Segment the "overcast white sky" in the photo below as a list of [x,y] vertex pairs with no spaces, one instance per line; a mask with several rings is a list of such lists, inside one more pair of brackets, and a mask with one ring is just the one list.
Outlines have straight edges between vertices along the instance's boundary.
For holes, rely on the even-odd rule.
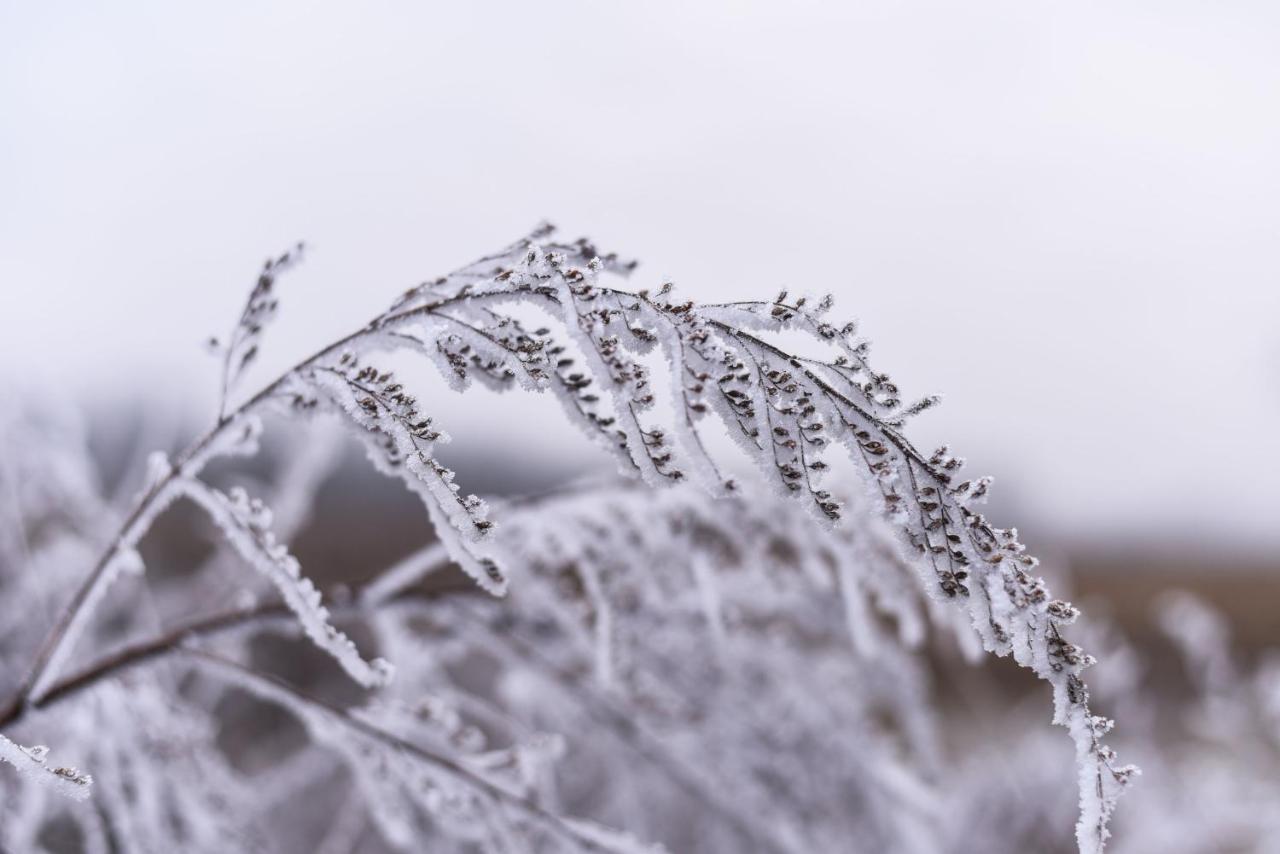
[[[1280,420],[1280,4],[1259,2],[681,3],[22,3],[0,0],[0,372],[42,377],[81,397],[103,400],[145,388],[169,396],[174,409],[209,405],[212,369],[198,342],[228,325],[261,258],[303,237],[315,248],[306,268],[286,285],[284,315],[268,343],[269,363],[282,365],[374,313],[397,291],[506,241],[544,216],[643,260],[646,281],[670,275],[696,298],[770,295],[780,286],[835,293],[876,344],[877,361],[913,393],[944,392],[947,404],[916,425],[922,445],[945,439],[998,482],[1024,518],[1063,534],[1245,540],[1280,547],[1273,485]],[[464,435],[474,415],[450,400],[445,424]]]

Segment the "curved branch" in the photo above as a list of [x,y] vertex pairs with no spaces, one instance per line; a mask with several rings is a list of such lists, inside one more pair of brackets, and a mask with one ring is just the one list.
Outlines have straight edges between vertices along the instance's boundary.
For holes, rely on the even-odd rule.
[[[529,239],[406,295],[391,310],[298,363],[218,422],[178,457],[174,466],[151,484],[59,616],[10,702],[0,709],[0,722],[13,719],[53,690],[58,668],[119,566],[169,500],[176,480],[195,477],[210,457],[229,451],[220,444],[233,430],[253,424],[254,411],[296,377],[351,344],[384,341],[400,327],[426,315],[464,324],[440,311],[449,305],[532,299],[556,304],[569,332],[581,337],[584,351],[615,384],[606,392],[624,426],[630,454],[637,467],[647,458],[649,480],[674,479],[679,472],[663,470],[671,454],[652,455],[650,438],[662,433],[643,429],[635,407],[653,401],[646,389],[639,401],[634,395],[648,380],[637,367],[632,378],[613,375],[612,365],[639,365],[619,353],[617,336],[610,336],[611,310],[588,307],[600,295],[646,302],[660,316],[688,321],[727,355],[739,346],[760,361],[740,377],[785,400],[799,396],[821,402],[821,415],[843,421],[849,442],[878,482],[902,540],[923,554],[933,566],[932,584],[948,599],[961,600],[989,652],[1013,657],[1054,688],[1055,722],[1066,726],[1076,744],[1081,776],[1081,818],[1077,828],[1081,851],[1100,852],[1106,837],[1105,821],[1134,769],[1114,767],[1110,751],[1099,741],[1110,722],[1092,715],[1080,673],[1092,660],[1060,636],[1057,626],[1069,624],[1078,613],[1069,604],[1050,601],[1043,581],[1027,572],[1036,565],[1011,531],[996,529],[968,508],[985,490],[985,481],[952,487],[949,471],[957,466],[940,452],[927,459],[899,431],[904,416],[894,384],[865,365],[864,348],[835,337],[834,328],[819,320],[830,303],[825,299],[815,312],[803,308],[804,301],[742,302],[699,308],[693,303],[651,302],[646,291],[632,292],[596,284],[596,273],[605,268],[589,244],[535,246],[548,232],[541,230]],[[869,375],[861,387],[850,377],[846,356],[830,363],[798,358],[747,329],[798,329],[791,321],[798,316],[819,339],[841,345]],[[766,395],[763,417],[800,429],[800,465],[810,472],[803,446],[811,427],[784,408],[774,410]],[[783,390],[763,388],[771,358],[782,360],[787,377]],[[839,505],[824,500],[809,480],[811,504],[834,519]],[[1108,791],[1090,792],[1086,775],[1109,770]],[[784,486],[801,475],[790,463],[779,470]],[[501,262],[491,270],[479,269],[490,262]],[[904,514],[907,504],[919,519]],[[744,312],[739,324],[731,313]],[[477,335],[485,332],[465,323]]]

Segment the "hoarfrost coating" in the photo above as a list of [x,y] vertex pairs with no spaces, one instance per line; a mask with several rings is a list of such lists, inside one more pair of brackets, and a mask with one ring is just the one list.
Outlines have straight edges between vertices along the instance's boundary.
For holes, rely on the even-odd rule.
[[[1075,746],[1079,785],[1078,847],[1086,854],[1103,850],[1116,801],[1135,774],[1102,741],[1112,723],[1092,713],[1082,673],[1094,660],[1062,635],[1079,614],[1071,604],[1052,599],[1014,530],[994,527],[976,509],[990,481],[962,478],[962,461],[945,448],[922,454],[900,432],[909,418],[936,404],[936,397],[907,402],[889,376],[873,368],[854,324],[831,320],[832,298],[801,296],[702,305],[675,296],[672,285],[630,291],[609,277],[629,274],[635,265],[599,251],[588,241],[560,242],[546,225],[490,256],[404,293],[387,311],[306,359],[247,398],[238,395],[242,367],[256,355],[262,327],[277,311],[276,274],[294,264],[294,253],[268,261],[224,350],[222,403],[214,426],[169,464],[152,463],[149,483],[42,642],[0,721],[20,721],[47,702],[115,667],[121,656],[69,677],[64,672],[72,648],[158,515],[180,496],[192,500],[212,515],[235,550],[266,577],[313,641],[367,688],[387,682],[392,669],[382,658],[366,659],[332,622],[316,587],[269,529],[269,509],[242,492],[224,493],[200,479],[207,464],[218,457],[256,454],[263,414],[334,414],[355,432],[377,470],[399,479],[421,499],[447,555],[484,590],[501,597],[530,558],[528,541],[500,537],[484,500],[462,493],[433,448],[445,435],[403,383],[380,363],[390,350],[425,356],[459,392],[476,379],[493,388],[551,391],[585,434],[613,454],[622,472],[658,489],[691,482],[712,498],[730,498],[756,513],[784,500],[804,509],[824,535],[881,519],[890,533],[887,550],[904,554],[935,616],[941,608],[963,616],[988,653],[1009,657],[1052,686],[1054,722],[1066,728]],[[501,850],[522,832],[591,850],[630,845],[524,801],[510,802],[491,791],[495,783],[451,760],[440,760],[451,785],[442,789],[435,772],[391,781],[410,814],[423,808],[435,821]],[[558,592],[588,617],[593,670],[606,692],[628,673],[618,645],[631,632],[657,644],[663,633],[637,633],[644,596],[632,590],[622,610],[609,593],[610,556],[572,532],[608,537],[609,525],[581,518],[551,541],[576,568],[574,583]],[[728,589],[695,560],[683,582],[696,596],[697,627],[710,639],[749,632],[750,615],[727,608]],[[832,580],[819,565],[806,571],[822,595],[842,602],[848,630],[864,653],[876,642],[858,612],[877,584],[869,580],[879,562],[869,559],[853,584],[848,565]],[[769,832],[700,783],[694,784],[741,835],[777,850],[812,849],[812,835],[832,832],[821,847],[839,843],[840,832],[780,820]],[[325,713],[323,703],[252,672],[246,679],[309,720],[363,732],[399,757],[412,744],[351,716]],[[726,476],[699,429],[706,418],[719,423],[756,467],[773,500]],[[632,675],[651,701],[672,710],[689,701],[647,668]],[[720,672],[730,682],[764,667],[777,652],[756,646]],[[878,760],[865,767],[866,776],[898,795],[919,787]],[[242,666],[202,652],[185,659],[198,669],[241,674]],[[670,367],[668,388],[656,384],[643,358],[659,351]],[[146,648],[147,658],[187,646],[187,635],[163,636]],[[909,817],[893,811],[894,835],[926,845]],[[722,718],[723,731],[748,739],[759,722]],[[782,348],[788,335],[819,351],[814,355]],[[532,328],[516,311],[535,310],[546,325]],[[696,642],[676,633],[664,655]],[[836,461],[858,472],[852,480],[831,474]],[[855,678],[824,662],[837,682]],[[210,619],[217,629],[238,619],[224,615]],[[394,825],[386,827],[388,840],[407,839]],[[476,827],[462,817],[494,813]],[[771,626],[789,621],[779,612],[766,621]],[[643,643],[624,647],[640,658]],[[764,799],[751,812],[773,811]],[[554,614],[555,596],[541,605]]]

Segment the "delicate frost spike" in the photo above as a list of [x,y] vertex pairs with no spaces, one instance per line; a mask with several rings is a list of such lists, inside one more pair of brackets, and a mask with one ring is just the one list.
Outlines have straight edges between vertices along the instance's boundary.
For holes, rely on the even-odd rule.
[[380,686],[390,681],[394,672],[391,664],[381,658],[365,661],[350,638],[331,624],[329,611],[321,603],[321,594],[310,580],[301,574],[300,566],[284,545],[277,543],[269,528],[271,517],[268,508],[238,489],[227,495],[199,481],[184,479],[175,482],[183,494],[206,511],[241,557],[275,586],[287,606],[297,617],[307,637],[336,660],[351,677],[366,687]]
[[1076,744],[1080,794],[1080,815],[1076,830],[1076,837],[1081,854],[1102,854],[1110,837],[1109,822],[1119,798],[1134,779],[1142,772],[1134,765],[1118,766],[1114,764],[1115,754],[1099,740],[1113,725],[1108,719],[1088,715],[1082,704],[1072,708],[1068,725]]
[[455,561],[485,590],[497,596],[505,595],[508,582],[486,543],[490,528],[487,505],[474,495],[460,496],[453,472],[434,459],[433,445],[448,438],[416,408],[416,400],[404,390],[391,374],[360,366],[356,356],[345,353],[336,367],[321,367],[311,376],[316,388],[360,429],[359,435],[376,470],[399,479],[422,500],[441,543]]
[[562,292],[560,299],[566,328],[575,338],[587,359],[591,375],[612,395],[620,444],[626,447],[637,470],[649,485],[669,485],[684,478],[684,472],[676,466],[668,440],[662,430],[645,426],[639,414],[652,406],[654,397],[647,368],[627,355],[620,347],[620,325],[616,320],[619,310],[613,305],[597,305],[598,292],[596,288],[597,269],[565,268],[563,256],[553,253],[544,255],[535,247],[530,255],[545,268],[547,275],[560,284]]
[[304,246],[300,241],[295,247],[277,257],[266,260],[238,320],[225,345],[212,342],[223,357],[219,411],[219,421],[226,415],[229,397],[244,372],[256,357],[262,331],[277,315],[278,305],[274,292],[276,276],[296,265],[302,258]]
[[44,786],[48,787],[62,795],[78,801],[88,798],[93,781],[92,777],[72,767],[52,766],[48,764],[48,748],[43,746],[23,747],[0,734],[0,761],[12,765],[25,776]]

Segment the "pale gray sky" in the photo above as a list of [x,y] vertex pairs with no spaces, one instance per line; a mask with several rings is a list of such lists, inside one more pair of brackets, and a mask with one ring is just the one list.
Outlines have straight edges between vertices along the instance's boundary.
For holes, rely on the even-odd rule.
[[[267,366],[282,365],[377,311],[394,292],[504,242],[544,216],[643,260],[642,279],[671,276],[695,297],[770,295],[780,286],[835,293],[876,344],[877,361],[913,393],[944,392],[947,405],[922,419],[914,433],[925,445],[944,439],[996,479],[1024,525],[1109,537],[1245,538],[1256,545],[1280,545],[1272,481],[1280,469],[1271,448],[1280,429],[1280,261],[1280,5],[1259,2],[449,3],[20,3],[0,0],[0,372],[42,377],[79,396],[106,399],[144,388],[208,408],[214,371],[198,342],[228,325],[261,258],[303,237],[315,248],[307,266],[285,286],[284,317],[269,338]],[[476,412],[450,400],[446,424],[463,435]]]

